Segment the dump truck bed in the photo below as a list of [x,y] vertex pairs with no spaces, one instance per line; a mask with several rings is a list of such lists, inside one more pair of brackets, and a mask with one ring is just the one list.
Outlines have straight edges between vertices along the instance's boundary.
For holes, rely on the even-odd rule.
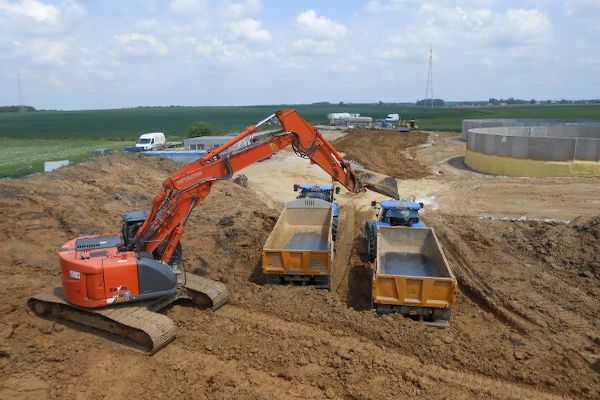
[[457,289],[457,282],[448,265],[435,234],[431,228],[399,227],[379,227],[377,231],[377,244],[375,266],[373,277],[372,295],[374,306],[380,311],[386,312],[395,311],[404,314],[409,314],[429,316],[446,315],[440,309],[449,310],[454,303]]
[[332,215],[332,204],[321,199],[303,198],[287,203],[263,248],[262,257],[262,269],[264,274],[280,281],[292,281],[310,283],[328,287],[333,268]]

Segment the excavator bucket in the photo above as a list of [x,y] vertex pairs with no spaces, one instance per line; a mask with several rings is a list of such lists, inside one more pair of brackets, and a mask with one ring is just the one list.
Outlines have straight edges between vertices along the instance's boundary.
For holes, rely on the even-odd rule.
[[359,187],[368,189],[373,191],[396,199],[400,199],[396,178],[366,170],[355,170],[355,174],[357,181]]

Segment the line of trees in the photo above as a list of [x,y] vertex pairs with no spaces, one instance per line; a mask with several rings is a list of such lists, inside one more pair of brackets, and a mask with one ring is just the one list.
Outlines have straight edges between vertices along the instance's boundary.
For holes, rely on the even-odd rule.
[[29,112],[36,111],[35,107],[29,106],[10,105],[8,106],[0,106],[0,112],[21,112],[19,111]]
[[582,100],[570,100],[562,99],[557,101],[553,100],[540,100],[532,99],[528,100],[518,99],[511,97],[506,99],[500,98],[501,99],[491,98],[489,99],[488,103],[492,105],[513,104],[595,104],[600,103],[600,99]]
[[444,106],[445,104],[444,100],[442,99],[421,99],[423,100],[418,100],[416,103],[417,106],[431,106],[433,101],[433,106]]

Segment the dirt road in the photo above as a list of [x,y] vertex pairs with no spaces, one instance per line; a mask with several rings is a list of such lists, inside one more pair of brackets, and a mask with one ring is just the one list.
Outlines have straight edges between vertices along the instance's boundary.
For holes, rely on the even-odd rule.
[[[31,293],[59,282],[55,251],[62,243],[78,234],[117,231],[122,211],[148,207],[162,180],[178,167],[169,162],[134,156],[110,155],[47,174],[18,180],[0,179],[0,379],[0,398],[157,398],[330,398],[382,399],[387,398],[599,398],[599,345],[599,241],[598,205],[584,204],[584,216],[570,225],[539,222],[512,222],[478,218],[481,214],[508,215],[511,208],[503,196],[493,196],[520,182],[472,174],[443,163],[453,145],[441,139],[434,147],[410,152],[421,165],[430,166],[435,175],[400,183],[406,193],[427,195],[426,221],[436,228],[459,282],[460,292],[450,329],[432,329],[394,315],[378,317],[369,309],[370,269],[366,263],[362,226],[372,215],[368,205],[377,194],[341,195],[343,227],[336,252],[336,273],[332,293],[307,287],[264,286],[259,264],[260,250],[277,218],[282,202],[292,197],[291,184],[308,179],[323,182],[320,170],[274,158],[250,169],[248,189],[227,181],[219,184],[192,216],[183,240],[186,269],[227,283],[232,303],[215,312],[177,304],[166,312],[179,326],[176,340],[150,358],[78,327],[40,319],[27,313],[24,302]],[[517,210],[549,218],[576,218],[582,192],[600,199],[600,180],[573,180],[557,185],[545,180],[523,182],[514,197]],[[522,205],[523,199],[536,200],[544,200],[544,210],[534,210],[534,204]],[[481,196],[468,207],[458,202]]]

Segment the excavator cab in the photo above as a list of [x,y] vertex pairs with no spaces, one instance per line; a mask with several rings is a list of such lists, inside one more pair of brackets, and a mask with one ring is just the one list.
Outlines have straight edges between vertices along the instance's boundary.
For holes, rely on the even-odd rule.
[[122,214],[122,235],[124,244],[123,246],[123,250],[129,250],[131,251],[135,249],[135,239],[138,229],[143,225],[149,214],[149,210],[138,210],[136,211],[129,211]]

